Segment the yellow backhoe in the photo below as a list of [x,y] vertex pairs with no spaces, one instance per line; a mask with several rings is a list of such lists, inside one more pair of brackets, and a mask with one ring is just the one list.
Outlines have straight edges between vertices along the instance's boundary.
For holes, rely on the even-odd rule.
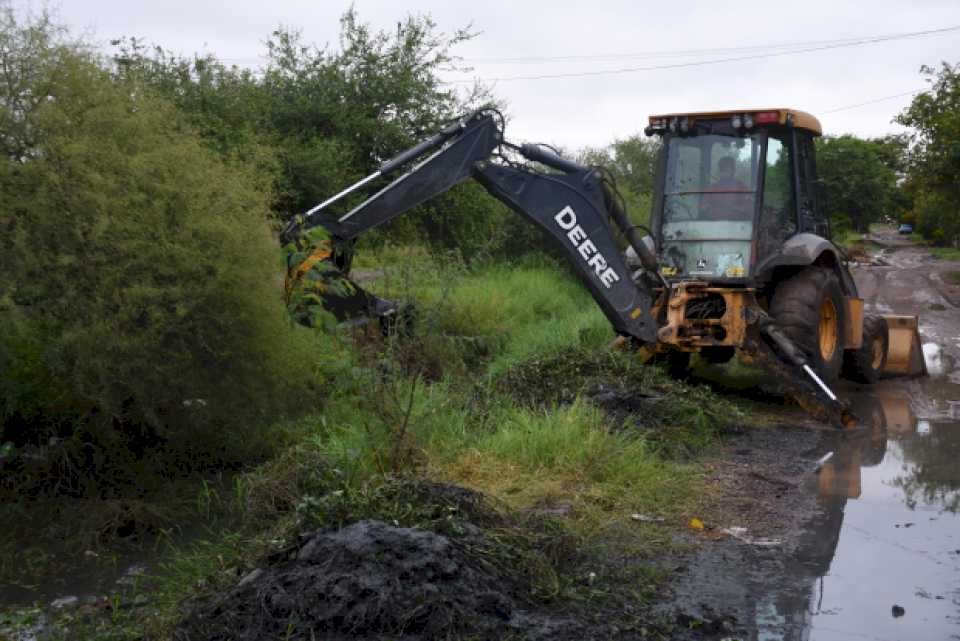
[[[653,115],[645,132],[660,141],[650,227],[631,225],[612,179],[603,168],[583,166],[539,145],[514,145],[503,137],[503,117],[494,109],[484,109],[455,120],[436,135],[384,163],[376,172],[291,221],[282,233],[288,250],[288,293],[293,307],[310,301],[295,294],[312,281],[321,301],[343,320],[358,315],[391,317],[393,306],[354,287],[328,288],[333,263],[347,272],[353,238],[465,180],[474,178],[494,196],[539,227],[564,254],[625,345],[639,349],[644,357],[665,360],[674,372],[685,369],[693,352],[714,363],[735,357],[767,368],[808,410],[838,425],[851,425],[855,420],[830,388],[839,375],[870,384],[887,375],[912,376],[926,374],[915,316],[867,316],[842,251],[833,243],[816,172],[814,138],[822,133],[820,123],[810,114],[787,107]],[[334,204],[347,195],[409,165],[409,170],[348,211],[334,212]],[[309,274],[319,266],[326,274],[311,281]],[[349,290],[348,304],[332,290]]]

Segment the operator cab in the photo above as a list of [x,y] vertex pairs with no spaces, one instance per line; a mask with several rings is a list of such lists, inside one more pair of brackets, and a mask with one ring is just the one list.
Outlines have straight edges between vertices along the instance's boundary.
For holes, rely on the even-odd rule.
[[706,280],[712,282],[744,283],[762,270],[764,261],[774,256],[790,236],[806,231],[829,239],[829,228],[815,191],[816,177],[813,138],[821,134],[821,125],[813,115],[790,109],[759,109],[753,110],[659,115],[650,117],[647,135],[660,135],[662,139],[655,184],[652,220],[663,277],[672,280]]

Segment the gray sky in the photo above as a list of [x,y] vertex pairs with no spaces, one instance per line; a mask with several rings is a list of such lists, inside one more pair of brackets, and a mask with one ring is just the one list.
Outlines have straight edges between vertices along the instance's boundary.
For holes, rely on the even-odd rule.
[[[792,49],[832,46],[828,41],[868,39],[877,36],[942,29],[960,25],[960,3],[955,0],[876,0],[869,2],[811,0],[801,3],[734,1],[650,3],[609,0],[598,2],[487,0],[472,3],[448,0],[355,0],[360,18],[378,28],[391,29],[409,13],[431,14],[441,31],[451,32],[470,23],[481,34],[455,51],[473,66],[472,74],[447,74],[449,80],[572,73],[675,64],[784,52],[791,48],[746,48],[812,42]],[[594,76],[536,80],[500,80],[494,84],[494,93],[507,102],[511,122],[506,133],[511,140],[552,142],[568,149],[602,145],[640,131],[651,113],[763,106],[789,106],[809,111],[820,118],[826,133],[872,136],[903,130],[890,121],[911,99],[903,96],[833,113],[827,111],[926,87],[918,72],[922,64],[937,66],[941,61],[960,62],[960,30],[934,35],[710,65]],[[170,0],[147,2],[136,0],[61,0],[59,16],[77,32],[87,31],[102,42],[121,35],[138,36],[182,54],[207,51],[248,66],[256,66],[270,31],[280,24],[301,30],[306,41],[337,46],[340,16],[350,3],[337,0]],[[594,56],[590,59],[499,63],[488,59]]]

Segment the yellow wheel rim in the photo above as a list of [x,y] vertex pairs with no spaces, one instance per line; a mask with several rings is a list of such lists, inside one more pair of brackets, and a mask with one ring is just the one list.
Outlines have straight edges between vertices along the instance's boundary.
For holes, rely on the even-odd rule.
[[832,360],[838,345],[838,321],[837,310],[832,300],[828,298],[823,301],[820,308],[819,337],[819,345],[821,357],[824,362],[829,362]]
[[875,370],[879,370],[883,360],[884,354],[883,341],[882,337],[878,336],[873,339],[871,347],[872,355],[871,367]]

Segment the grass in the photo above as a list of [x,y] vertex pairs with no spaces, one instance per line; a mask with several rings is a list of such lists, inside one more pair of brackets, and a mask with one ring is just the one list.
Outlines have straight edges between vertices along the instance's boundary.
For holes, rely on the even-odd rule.
[[952,261],[960,261],[960,248],[948,247],[930,247],[929,249],[932,254],[940,259]]
[[370,284],[371,291],[394,300],[411,300],[421,311],[420,320],[425,330],[458,343],[459,350],[473,353],[467,357],[472,365],[482,364],[484,373],[494,375],[535,354],[553,353],[578,346],[601,347],[614,338],[609,324],[584,287],[567,271],[549,258],[530,259],[517,265],[491,264],[468,270],[461,265],[434,259],[424,259],[418,249],[407,253],[388,247],[381,256],[396,261],[392,272]]
[[862,245],[864,235],[857,231],[848,229],[839,233],[834,236],[834,242],[839,245],[845,248]]
[[498,266],[483,274],[467,278],[448,294],[448,305],[441,314],[440,325],[443,331],[453,335],[472,333],[483,337],[495,345],[493,357],[487,371],[495,375],[533,355],[554,353],[581,346],[598,348],[613,338],[608,323],[584,289],[564,273],[551,266],[539,266],[521,270]]
[[910,241],[920,245],[927,246],[928,251],[933,255],[940,259],[954,261],[960,261],[960,248],[954,247],[940,247],[931,245],[931,241],[927,240],[919,233],[913,233],[908,236]]
[[[418,249],[387,248],[397,262],[370,285],[378,293],[414,301],[420,311],[412,335],[385,340],[363,337],[338,366],[339,378],[330,381],[321,412],[276,424],[272,430],[284,445],[273,458],[216,490],[202,484],[196,496],[197,509],[221,525],[210,536],[189,545],[174,546],[149,584],[149,608],[116,608],[117,623],[105,626],[94,618],[87,639],[130,638],[126,631],[139,628],[147,638],[166,638],[182,611],[183,597],[221,591],[308,529],[343,525],[364,517],[455,533],[462,517],[486,530],[505,561],[526,569],[538,597],[580,599],[577,579],[587,558],[597,567],[623,556],[651,555],[670,546],[669,526],[684,524],[703,501],[703,484],[691,460],[724,429],[742,418],[733,406],[706,391],[669,380],[658,368],[642,366],[634,356],[606,350],[613,333],[589,296],[568,273],[545,259],[515,266],[487,265],[469,268],[424,257]],[[432,488],[452,485],[480,492],[494,511],[463,516]],[[598,388],[641,400],[644,410],[601,408],[591,400]],[[585,593],[606,598],[622,589],[608,567],[611,584],[591,586]],[[655,577],[647,571],[629,579],[630,589],[646,593]],[[638,524],[629,518],[635,512],[666,517],[668,525]],[[529,518],[560,505],[558,518]]]
[[[630,511],[659,512],[664,504],[680,511],[693,508],[697,485],[684,463],[663,458],[664,446],[628,425],[618,425],[593,405],[579,397],[569,404],[540,407],[518,404],[509,396],[488,386],[466,392],[450,381],[414,388],[410,427],[403,435],[374,404],[360,410],[346,401],[331,407],[325,414],[304,421],[309,441],[347,484],[356,485],[414,466],[429,477],[479,490],[513,508],[522,509],[557,501],[571,500],[591,507],[579,523],[590,529],[598,525],[587,521],[607,518],[593,507],[603,505],[606,512],[624,515]],[[397,452],[408,452],[403,461],[396,461]],[[413,382],[404,380],[395,384],[411,387]],[[696,421],[691,411],[690,423]]]
[[[696,506],[696,476],[684,465],[664,461],[644,439],[628,433],[614,431],[598,409],[578,400],[573,405],[546,410],[516,410],[492,432],[485,434],[450,457],[445,457],[432,463],[444,480],[479,490],[519,510],[560,505],[568,509],[567,523],[578,536],[594,540],[610,528],[627,523],[633,512],[670,516],[679,520]],[[646,531],[637,535],[632,542],[634,548],[648,548],[655,542],[644,538],[652,532]]]

